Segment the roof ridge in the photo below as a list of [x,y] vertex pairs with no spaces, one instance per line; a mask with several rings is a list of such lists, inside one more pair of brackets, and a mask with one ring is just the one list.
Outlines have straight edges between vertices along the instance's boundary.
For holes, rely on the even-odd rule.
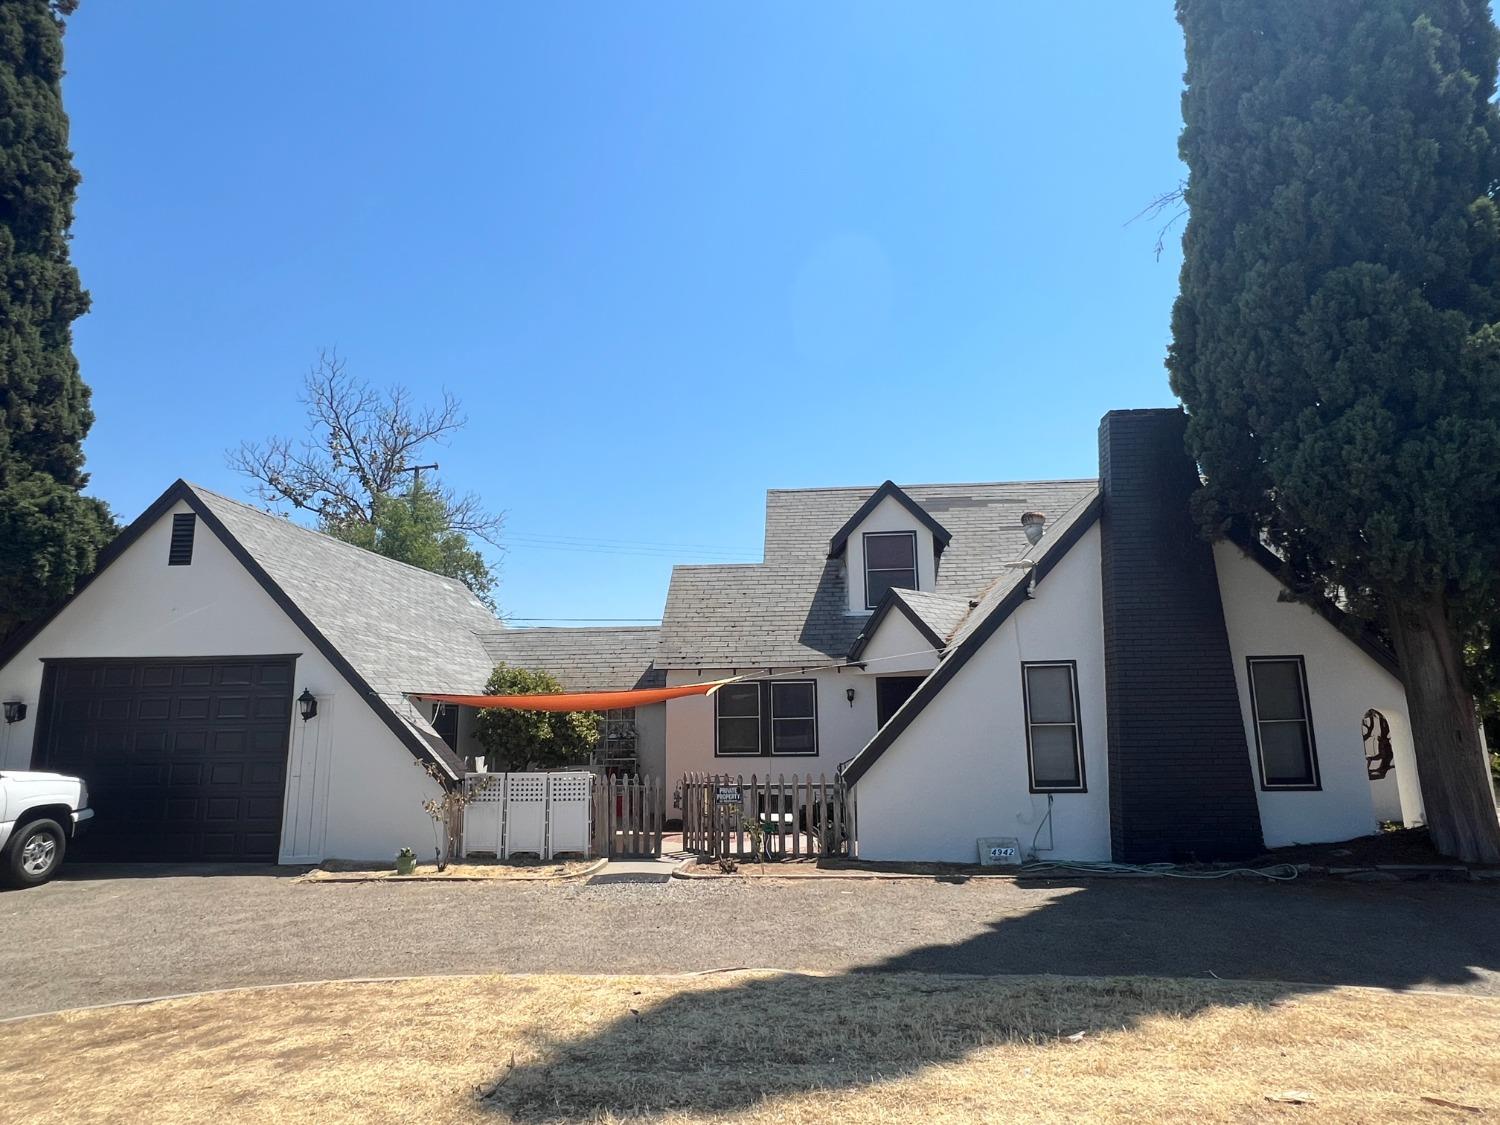
[[437,573],[384,555],[338,538],[320,530],[296,523],[291,517],[262,509],[233,497],[228,496],[190,481],[184,480],[185,484],[196,492],[230,503],[264,519],[309,535],[317,536],[323,541],[345,549],[361,552],[364,556],[378,560],[393,567],[400,567],[442,582],[456,585],[484,609],[483,604],[461,580]]
[[[1100,478],[1094,476],[1074,478],[1048,478],[1002,481],[946,482],[916,482],[908,484],[894,483],[904,490],[919,488],[1015,487],[1048,484],[1097,484]],[[774,493],[841,492],[873,492],[882,485],[869,485],[817,486],[772,488],[766,490],[768,495]]]
[[661,625],[633,625],[631,626],[543,626],[507,627],[491,630],[474,630],[475,636],[490,636],[543,633],[620,632],[660,632]]

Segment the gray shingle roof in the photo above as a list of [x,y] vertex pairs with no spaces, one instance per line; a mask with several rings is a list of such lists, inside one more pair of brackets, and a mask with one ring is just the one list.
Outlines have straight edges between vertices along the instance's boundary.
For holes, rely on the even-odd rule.
[[[866,623],[866,615],[848,615],[845,569],[841,559],[827,560],[828,541],[877,488],[873,487],[777,490],[768,491],[764,563],[732,566],[681,566],[674,568],[665,608],[657,663],[663,667],[726,667],[793,666],[844,657]],[[903,486],[903,490],[953,534],[939,562],[935,594],[945,599],[948,624],[957,603],[978,597],[1007,572],[1003,562],[1017,558],[1030,546],[1019,524],[1023,511],[1041,510],[1051,522],[1098,491],[1096,479],[1055,481]]]
[[971,599],[966,597],[899,589],[894,592],[931,630],[946,641],[950,638],[971,610]]
[[660,629],[654,627],[510,628],[481,633],[479,639],[490,661],[548,671],[557,677],[565,691],[602,691],[665,687],[665,670],[653,667]]
[[[193,491],[372,688],[405,717],[401,693],[412,691],[476,692],[482,689],[492,665],[475,633],[498,628],[496,619],[461,582],[391,560],[192,484]],[[425,739],[430,729],[420,720],[414,726]]]

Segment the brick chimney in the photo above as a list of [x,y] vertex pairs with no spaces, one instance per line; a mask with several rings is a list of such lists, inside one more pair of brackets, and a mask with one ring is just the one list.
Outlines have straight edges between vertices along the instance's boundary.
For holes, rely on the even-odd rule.
[[1257,800],[1211,545],[1199,533],[1189,512],[1190,497],[1200,485],[1196,466],[1184,449],[1186,415],[1179,409],[1110,411],[1101,421],[1099,434],[1102,511],[1102,576],[1112,847],[1115,860],[1132,863],[1242,858],[1264,849]]

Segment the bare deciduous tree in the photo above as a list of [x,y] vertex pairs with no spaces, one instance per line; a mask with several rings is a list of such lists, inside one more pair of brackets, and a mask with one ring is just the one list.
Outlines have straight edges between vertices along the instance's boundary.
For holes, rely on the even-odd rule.
[[[272,437],[262,442],[247,441],[227,454],[230,467],[254,479],[258,497],[272,504],[284,503],[315,514],[326,531],[353,523],[374,524],[377,499],[399,493],[412,485],[408,475],[430,445],[443,444],[468,422],[457,398],[445,389],[437,406],[418,406],[407,388],[396,384],[382,392],[352,374],[335,349],[325,349],[306,377],[301,401],[308,409],[307,438]],[[430,479],[423,486],[438,496],[447,514],[447,530],[475,536],[497,546],[504,514],[486,512],[477,495],[456,495]]]

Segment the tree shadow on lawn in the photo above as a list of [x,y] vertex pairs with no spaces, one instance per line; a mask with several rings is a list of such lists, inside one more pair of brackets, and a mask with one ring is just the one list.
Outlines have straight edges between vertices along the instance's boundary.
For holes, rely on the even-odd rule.
[[1078,1033],[1120,1032],[1158,1015],[1190,1017],[1212,1008],[1270,1005],[1344,984],[1401,989],[1490,983],[1483,974],[1500,972],[1500,887],[1468,884],[1186,883],[1122,881],[1049,881],[1048,895],[1034,911],[986,923],[984,931],[956,943],[921,946],[841,974],[762,976],[713,987],[711,976],[653,1006],[648,1000],[589,1034],[547,1043],[537,1059],[495,1072],[497,1086],[485,1103],[517,1120],[555,1122],[678,1111],[713,1114],[734,1113],[776,1096],[865,1087],[961,1060],[982,1047],[1009,1042],[1044,1043]]

